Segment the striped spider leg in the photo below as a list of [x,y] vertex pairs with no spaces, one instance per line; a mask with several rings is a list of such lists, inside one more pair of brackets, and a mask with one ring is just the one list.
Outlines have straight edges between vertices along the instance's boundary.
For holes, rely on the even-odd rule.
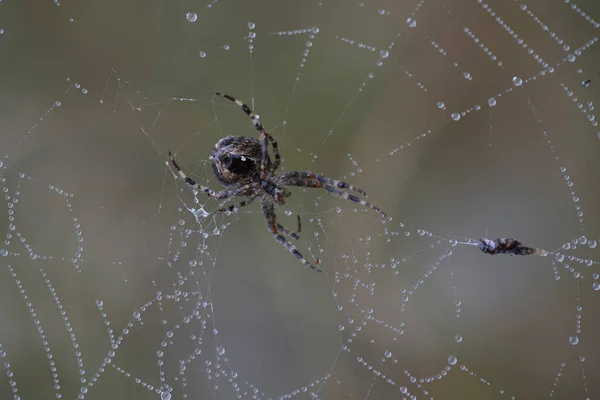
[[339,197],[362,205],[372,209],[385,217],[386,215],[380,208],[350,193],[345,192],[339,189],[349,189],[361,194],[366,197],[366,193],[361,189],[346,182],[331,179],[321,175],[315,174],[309,171],[294,171],[278,175],[274,180],[278,185],[285,186],[294,186],[316,188],[322,188]]
[[[254,113],[247,105],[240,101],[229,95],[218,92],[214,93],[233,102],[240,107],[247,114],[255,128],[261,133],[261,150],[262,148],[261,165],[262,169],[267,176],[275,172],[279,167],[281,163],[281,157],[278,148],[278,143],[264,128],[259,122]],[[275,160],[271,168],[267,168],[269,158],[268,151],[268,144],[267,140],[271,142],[273,149]]]

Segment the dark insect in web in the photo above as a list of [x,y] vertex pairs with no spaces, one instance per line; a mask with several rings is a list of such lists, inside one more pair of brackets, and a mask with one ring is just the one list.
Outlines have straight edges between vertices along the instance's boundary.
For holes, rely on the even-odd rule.
[[547,256],[548,252],[545,250],[523,246],[522,243],[512,238],[483,239],[482,237],[476,244],[482,252],[492,255],[500,254],[519,255],[530,255]]

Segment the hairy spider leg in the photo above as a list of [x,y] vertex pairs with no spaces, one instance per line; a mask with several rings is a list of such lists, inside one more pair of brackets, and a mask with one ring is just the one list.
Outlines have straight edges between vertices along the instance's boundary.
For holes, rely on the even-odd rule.
[[359,193],[366,197],[368,197],[366,192],[363,190],[355,186],[343,181],[336,180],[320,175],[317,174],[316,177],[319,181],[330,185],[339,188],[345,189],[349,189],[351,190]]
[[277,223],[277,227],[279,231],[281,231],[285,234],[297,240],[300,239],[301,227],[301,220],[299,215],[297,215],[297,219],[298,223],[297,230],[296,232],[291,231],[283,226],[281,224]]
[[284,186],[294,186],[316,188],[323,188],[333,194],[344,199],[355,202],[372,209],[385,217],[386,215],[380,208],[354,195],[338,189],[339,188],[348,188],[364,195],[364,191],[356,187],[345,182],[333,180],[323,176],[315,174],[309,171],[293,171],[279,175],[273,180],[278,184]]
[[[240,208],[250,204],[254,201],[258,194],[259,193],[256,193],[251,195],[245,200],[240,202],[238,206],[238,208]],[[227,207],[221,208],[215,211],[215,213],[223,213],[227,211],[231,212],[232,211],[236,208],[235,204],[231,204],[231,205]]]
[[218,192],[216,192],[207,187],[200,185],[192,179],[187,176],[181,169],[175,160],[173,155],[169,150],[169,158],[171,163],[178,173],[180,177],[184,180],[187,185],[194,189],[200,190],[210,197],[221,200],[226,199],[233,196],[238,196],[242,192],[249,189],[252,185],[246,185],[233,191],[225,190]]
[[[271,197],[265,193],[262,198],[261,202],[263,215],[267,221],[267,225],[275,240],[282,245],[300,261],[306,266],[317,272],[321,272],[321,270],[315,267],[306,260],[292,243],[289,242],[279,231],[278,227],[279,225],[276,221],[276,217],[274,209],[274,204]],[[285,234],[290,234],[294,233],[285,228],[280,231]]]
[[248,116],[255,127],[261,134],[261,144],[262,150],[261,157],[261,167],[264,171],[267,164],[268,154],[268,146],[267,139],[271,142],[275,159],[274,163],[268,173],[272,173],[278,169],[281,163],[281,157],[278,148],[278,143],[264,128],[257,119],[253,111],[245,104],[241,101],[236,99],[229,95],[218,92],[214,93],[233,102],[240,107]]

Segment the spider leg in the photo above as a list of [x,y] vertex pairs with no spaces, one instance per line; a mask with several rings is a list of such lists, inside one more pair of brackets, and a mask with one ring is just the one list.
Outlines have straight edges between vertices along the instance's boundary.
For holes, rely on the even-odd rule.
[[299,215],[297,215],[298,225],[297,231],[295,232],[291,231],[287,228],[278,223],[277,222],[277,227],[279,231],[281,231],[288,236],[293,238],[297,240],[300,239],[301,225],[301,220]]
[[281,163],[281,157],[278,148],[278,144],[274,139],[264,128],[258,121],[253,111],[245,104],[241,101],[236,99],[229,95],[218,92],[214,93],[233,102],[240,107],[248,116],[255,127],[261,134],[262,157],[261,164],[264,170],[267,164],[268,156],[268,146],[267,139],[271,142],[275,159],[274,163],[269,172],[273,172],[277,170]]
[[[239,203],[238,208],[240,208],[250,204],[254,201],[257,195],[258,194],[254,194],[250,196],[245,200]],[[231,205],[227,207],[221,208],[215,211],[215,213],[223,213],[227,211],[231,212],[232,211],[236,208],[235,204],[231,204]]]
[[307,171],[293,171],[279,175],[273,180],[276,184],[284,186],[294,186],[316,188],[322,188],[339,197],[355,202],[372,209],[385,217],[386,215],[381,209],[366,201],[350,193],[345,192],[339,189],[346,188],[365,195],[365,192],[358,188],[346,182],[333,180],[329,178]]
[[[279,231],[279,225],[276,221],[276,216],[272,199],[267,195],[263,195],[261,203],[263,214],[267,222],[268,227],[275,240],[282,245],[300,261],[306,266],[317,272],[321,272],[322,271],[315,267],[306,260],[296,248],[293,244],[288,241]],[[293,237],[291,234],[296,233],[289,231],[286,227],[280,231],[285,234],[289,234]]]
[[359,193],[366,197],[367,197],[367,195],[365,191],[355,186],[343,181],[335,180],[317,174],[316,177],[319,181],[334,187],[345,189],[349,189],[351,190]]
[[169,150],[169,158],[171,163],[178,173],[180,177],[184,180],[187,185],[194,189],[200,190],[210,197],[217,199],[225,199],[236,195],[237,190],[233,192],[226,190],[216,192],[207,187],[200,185],[192,179],[187,176],[181,169],[175,160],[173,155]]
[[386,217],[386,215],[381,209],[367,201],[363,200],[358,197],[354,195],[340,190],[330,185],[326,184],[323,187],[328,191],[333,194],[337,196],[360,204],[364,206],[372,209],[380,214],[384,217]]

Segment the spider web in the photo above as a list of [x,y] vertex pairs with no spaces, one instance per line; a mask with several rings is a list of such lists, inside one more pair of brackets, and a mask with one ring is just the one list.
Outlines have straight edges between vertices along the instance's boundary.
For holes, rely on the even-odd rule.
[[[600,395],[599,374],[600,231],[598,91],[600,9],[595,1],[489,1],[330,2],[214,0],[210,2],[67,2],[36,0],[25,9],[17,2],[0,2],[0,45],[2,49],[2,125],[0,175],[5,215],[1,260],[0,398],[130,398],[297,399],[595,398]],[[186,175],[218,191],[208,156],[216,140],[227,135],[257,135],[245,114],[236,105],[213,95],[218,90],[248,103],[278,142],[283,158],[282,171],[309,170],[358,185],[390,217],[383,220],[375,212],[317,189],[292,188],[293,195],[277,210],[278,222],[293,230],[300,214],[303,235],[295,244],[309,262],[319,259],[323,274],[310,272],[271,237],[257,202],[228,214],[213,212],[241,200],[220,202],[192,192],[166,162],[172,150]],[[515,238],[527,246],[548,251],[547,256],[486,255],[475,246],[479,238]]]

